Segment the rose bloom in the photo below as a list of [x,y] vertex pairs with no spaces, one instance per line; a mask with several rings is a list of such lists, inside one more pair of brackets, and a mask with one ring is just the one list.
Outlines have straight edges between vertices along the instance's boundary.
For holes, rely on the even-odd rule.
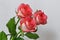
[[33,15],[32,14],[32,10],[28,4],[25,4],[23,3],[19,5],[17,11],[17,13],[18,11],[17,16],[21,17],[25,17]]
[[45,13],[40,10],[38,10],[34,13],[34,17],[37,25],[42,24],[43,24],[43,25],[47,23],[47,15],[43,14]]
[[36,30],[36,23],[34,19],[30,17],[24,17],[26,18],[22,18],[20,21],[21,28],[20,26],[20,28],[25,32],[35,32]]

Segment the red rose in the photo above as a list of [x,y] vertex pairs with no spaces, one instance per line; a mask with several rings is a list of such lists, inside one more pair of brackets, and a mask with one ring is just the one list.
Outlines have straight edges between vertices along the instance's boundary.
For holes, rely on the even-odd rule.
[[27,18],[22,18],[20,21],[21,29],[25,32],[35,32],[36,30],[36,23],[34,19],[30,17],[25,17]]
[[17,10],[18,14],[16,14],[20,17],[25,17],[33,15],[32,14],[32,10],[28,4],[21,3],[23,4],[19,5]]
[[47,15],[43,14],[45,13],[40,10],[39,10],[34,13],[34,17],[36,21],[36,23],[37,25],[42,24],[46,24],[47,22]]

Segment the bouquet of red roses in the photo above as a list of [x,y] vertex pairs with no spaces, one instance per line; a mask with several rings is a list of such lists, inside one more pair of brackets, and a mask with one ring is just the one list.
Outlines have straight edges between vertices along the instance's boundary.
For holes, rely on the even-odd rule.
[[[37,10],[37,11],[33,13],[33,12],[30,6],[27,4],[22,3],[22,4],[19,5],[16,11],[17,19],[18,19],[16,23],[15,19],[16,17],[11,18],[7,23],[6,25],[8,29],[10,34],[5,34],[6,33],[2,31],[1,33],[0,31],[0,40],[9,40],[7,39],[8,35],[10,35],[10,40],[24,40],[23,36],[24,37],[25,36],[31,39],[34,39],[35,40],[39,38],[38,34],[36,34],[36,33],[38,29],[37,25],[45,25],[47,22],[47,15],[45,14],[44,13],[42,10]],[[19,30],[19,32],[16,31],[17,27],[16,29],[17,26]],[[19,22],[20,25],[18,25]]]

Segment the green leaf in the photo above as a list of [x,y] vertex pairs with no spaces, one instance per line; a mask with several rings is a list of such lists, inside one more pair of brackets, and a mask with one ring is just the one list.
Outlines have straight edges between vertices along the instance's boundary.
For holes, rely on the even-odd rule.
[[6,25],[8,29],[11,34],[12,35],[16,35],[16,28],[15,17],[14,17],[10,19]]
[[7,36],[3,31],[1,32],[0,33],[0,40],[7,40]]
[[36,39],[40,37],[35,33],[34,33],[29,32],[25,34],[28,38],[32,39]]
[[17,38],[15,39],[17,40],[25,40],[23,38],[19,37]]

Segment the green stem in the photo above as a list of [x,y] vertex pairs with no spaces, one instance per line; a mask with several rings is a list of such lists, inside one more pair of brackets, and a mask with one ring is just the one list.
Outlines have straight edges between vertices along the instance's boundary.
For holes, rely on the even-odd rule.
[[18,20],[16,24],[16,27],[17,25],[20,20],[20,18],[18,18]]
[[[24,37],[24,32],[21,30],[21,28],[20,28],[20,31],[16,34],[19,35],[18,38],[20,36]],[[20,35],[19,34],[20,34]]]
[[[23,36],[24,34],[21,28],[20,28],[20,31],[17,34],[16,36],[18,36],[19,35],[19,36]],[[20,18],[19,17],[17,23],[16,23],[16,26],[17,26],[18,22],[20,21]],[[21,34],[20,33],[21,33]],[[20,34],[20,35],[19,34]]]
[[7,36],[11,36],[11,34],[7,34]]
[[24,33],[21,28],[20,32],[21,30],[21,34],[24,38]]

